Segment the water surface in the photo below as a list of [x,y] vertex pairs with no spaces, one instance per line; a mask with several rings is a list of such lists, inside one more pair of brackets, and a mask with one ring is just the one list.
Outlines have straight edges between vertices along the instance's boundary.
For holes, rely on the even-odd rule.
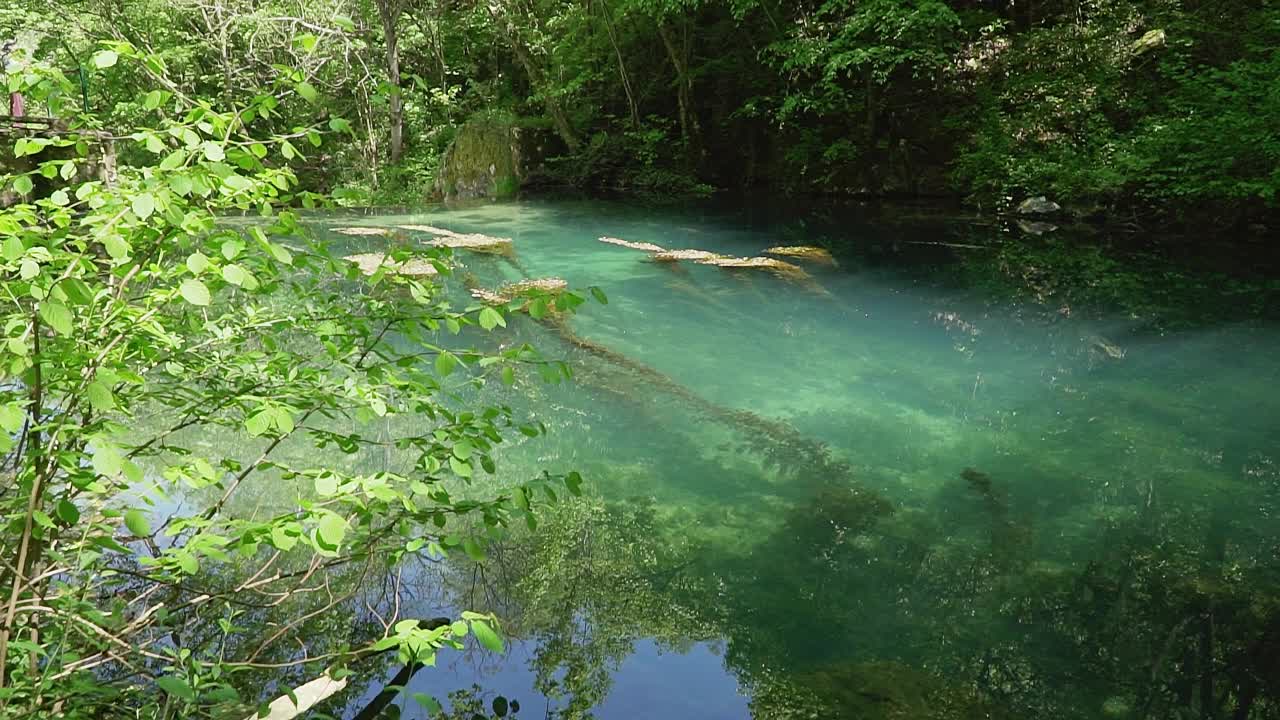
[[[445,698],[453,690],[520,699],[523,717],[694,718],[1263,717],[1280,712],[1280,475],[1276,455],[1280,433],[1280,334],[1268,310],[1276,282],[1221,269],[1231,262],[1166,261],[1101,238],[1062,231],[1041,238],[962,222],[862,214],[774,214],[735,208],[654,209],[593,202],[545,201],[372,215],[341,213],[311,218],[319,234],[338,226],[424,224],[514,238],[517,260],[458,254],[481,285],[548,275],[605,289],[610,303],[585,305],[563,333],[522,318],[510,330],[575,369],[573,383],[546,387],[530,376],[510,392],[491,384],[482,393],[548,425],[550,437],[516,444],[502,453],[498,481],[523,481],[541,469],[583,472],[587,496],[548,510],[537,533],[514,532],[480,569],[459,558],[406,571],[417,582],[405,614],[431,617],[466,608],[500,613],[513,642],[508,655],[454,654],[415,676],[409,690]],[[600,235],[747,257],[779,244],[822,245],[834,253],[836,265],[801,262],[810,279],[798,282],[765,273],[650,262],[644,253],[599,243]],[[333,235],[332,243],[363,252],[390,241]],[[402,232],[392,242],[419,242],[424,236]],[[352,713],[377,690],[347,704]],[[406,717],[423,711],[406,699]]]

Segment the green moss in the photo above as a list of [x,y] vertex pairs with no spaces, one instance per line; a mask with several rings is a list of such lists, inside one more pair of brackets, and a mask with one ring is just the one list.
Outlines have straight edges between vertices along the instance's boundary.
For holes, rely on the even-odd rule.
[[499,116],[485,116],[470,120],[460,128],[444,156],[438,178],[438,186],[447,199],[475,199],[484,198],[507,199],[514,197],[519,190],[522,174],[518,132],[511,118]]

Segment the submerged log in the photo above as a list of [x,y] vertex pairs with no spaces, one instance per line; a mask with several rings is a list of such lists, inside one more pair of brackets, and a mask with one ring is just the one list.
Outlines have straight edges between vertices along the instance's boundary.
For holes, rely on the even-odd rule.
[[437,275],[439,271],[432,262],[424,259],[416,258],[401,262],[392,260],[382,253],[364,253],[344,257],[344,259],[357,265],[362,273],[371,276],[382,268],[393,274],[417,277]]
[[514,253],[513,239],[509,238],[494,237],[478,233],[460,233],[446,229],[427,225],[399,225],[399,229],[433,235],[434,239],[430,240],[426,244],[433,247],[446,247],[456,249],[464,249],[480,253],[494,254],[510,256]]
[[563,318],[549,316],[542,324],[555,330],[568,345],[590,353],[634,374],[650,389],[663,392],[683,402],[691,409],[742,434],[745,440],[741,449],[762,455],[765,466],[790,475],[830,480],[851,479],[854,471],[848,462],[834,457],[825,443],[808,438],[790,424],[764,417],[750,410],[726,407],[708,399],[650,366],[604,345],[580,336],[571,329]]
[[835,265],[835,260],[831,253],[826,249],[813,246],[774,246],[762,251],[767,255],[796,258]]
[[350,236],[385,236],[390,235],[391,231],[389,228],[380,227],[358,226],[353,227],[343,227],[329,228],[334,232]]
[[708,261],[732,259],[727,256],[698,249],[681,249],[677,250],[669,250],[650,254],[653,260],[661,262],[675,262],[685,260],[712,264]]
[[617,238],[603,236],[597,239],[604,243],[643,251],[653,253],[662,253],[667,251],[661,246],[655,244],[644,242],[633,242]]

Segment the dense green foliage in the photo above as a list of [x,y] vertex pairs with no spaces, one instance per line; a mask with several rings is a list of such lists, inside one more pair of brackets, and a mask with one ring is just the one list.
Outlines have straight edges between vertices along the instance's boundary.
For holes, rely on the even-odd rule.
[[[520,128],[524,182],[669,194],[703,193],[715,186],[839,194],[956,195],[991,209],[1046,194],[1082,216],[1142,217],[1220,225],[1266,220],[1278,207],[1280,142],[1273,119],[1280,113],[1280,11],[1271,0],[1051,0],[1015,3],[1008,0],[498,0],[316,0],[302,3],[244,0],[115,3],[95,1],[57,4],[57,14],[33,6],[0,15],[0,35],[46,31],[37,53],[73,68],[97,39],[112,36],[164,56],[175,82],[193,96],[238,101],[271,80],[282,64],[296,68],[333,112],[352,119],[352,140],[313,156],[301,177],[316,189],[340,189],[353,203],[421,200],[447,186],[435,176],[455,131],[471,116],[508,112]],[[92,73],[87,86],[90,105],[110,119],[135,117],[146,74],[116,70]]]
[[[113,139],[87,128],[18,133],[5,182],[15,202],[0,213],[4,343],[0,351],[0,449],[5,453],[1,483],[0,717],[152,717],[245,716],[262,698],[264,687],[284,692],[318,676],[347,683],[348,664],[396,648],[403,663],[431,663],[438,648],[462,648],[469,637],[496,651],[503,646],[491,616],[471,613],[430,626],[392,612],[380,627],[351,629],[348,610],[334,611],[362,587],[357,579],[410,555],[439,556],[451,550],[478,558],[512,519],[534,523],[531,506],[565,486],[576,493],[579,477],[481,480],[496,473],[493,449],[511,435],[540,435],[540,427],[519,422],[508,408],[461,403],[457,394],[489,382],[515,383],[529,366],[555,381],[562,369],[519,342],[485,355],[463,349],[506,323],[507,309],[450,300],[448,283],[405,277],[386,264],[367,278],[300,227],[294,207],[310,207],[319,199],[299,187],[290,163],[344,135],[348,123],[336,117],[315,123],[317,90],[284,66],[258,94],[219,105],[191,97],[174,83],[139,95],[128,111],[137,122]],[[59,70],[35,63],[9,76],[9,89],[62,114],[79,100],[76,86]],[[118,41],[94,52],[89,63],[102,72],[168,79],[167,58]],[[405,248],[392,259],[426,262],[447,279],[451,260],[445,251]],[[126,162],[100,176],[84,172],[112,141]],[[403,470],[371,469],[367,458],[401,453]],[[584,299],[566,292],[549,302],[566,312]],[[238,439],[218,449],[209,440],[222,435]],[[247,213],[242,223],[219,220],[228,214]],[[283,115],[300,123],[278,132]]]

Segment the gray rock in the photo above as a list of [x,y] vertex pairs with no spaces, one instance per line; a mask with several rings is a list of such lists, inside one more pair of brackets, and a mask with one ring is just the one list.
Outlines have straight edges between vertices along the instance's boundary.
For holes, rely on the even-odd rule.
[[1016,212],[1021,215],[1044,215],[1056,213],[1062,210],[1061,206],[1054,202],[1049,200],[1044,196],[1036,196],[1024,200],[1017,207]]
[[518,191],[524,176],[519,130],[511,120],[493,116],[472,119],[459,128],[453,141],[443,155],[437,179],[439,193],[447,200],[504,199],[514,197]]
[[1131,50],[1135,56],[1139,56],[1151,51],[1165,46],[1166,42],[1166,32],[1162,29],[1156,29],[1147,32],[1140,38],[1133,43]]

